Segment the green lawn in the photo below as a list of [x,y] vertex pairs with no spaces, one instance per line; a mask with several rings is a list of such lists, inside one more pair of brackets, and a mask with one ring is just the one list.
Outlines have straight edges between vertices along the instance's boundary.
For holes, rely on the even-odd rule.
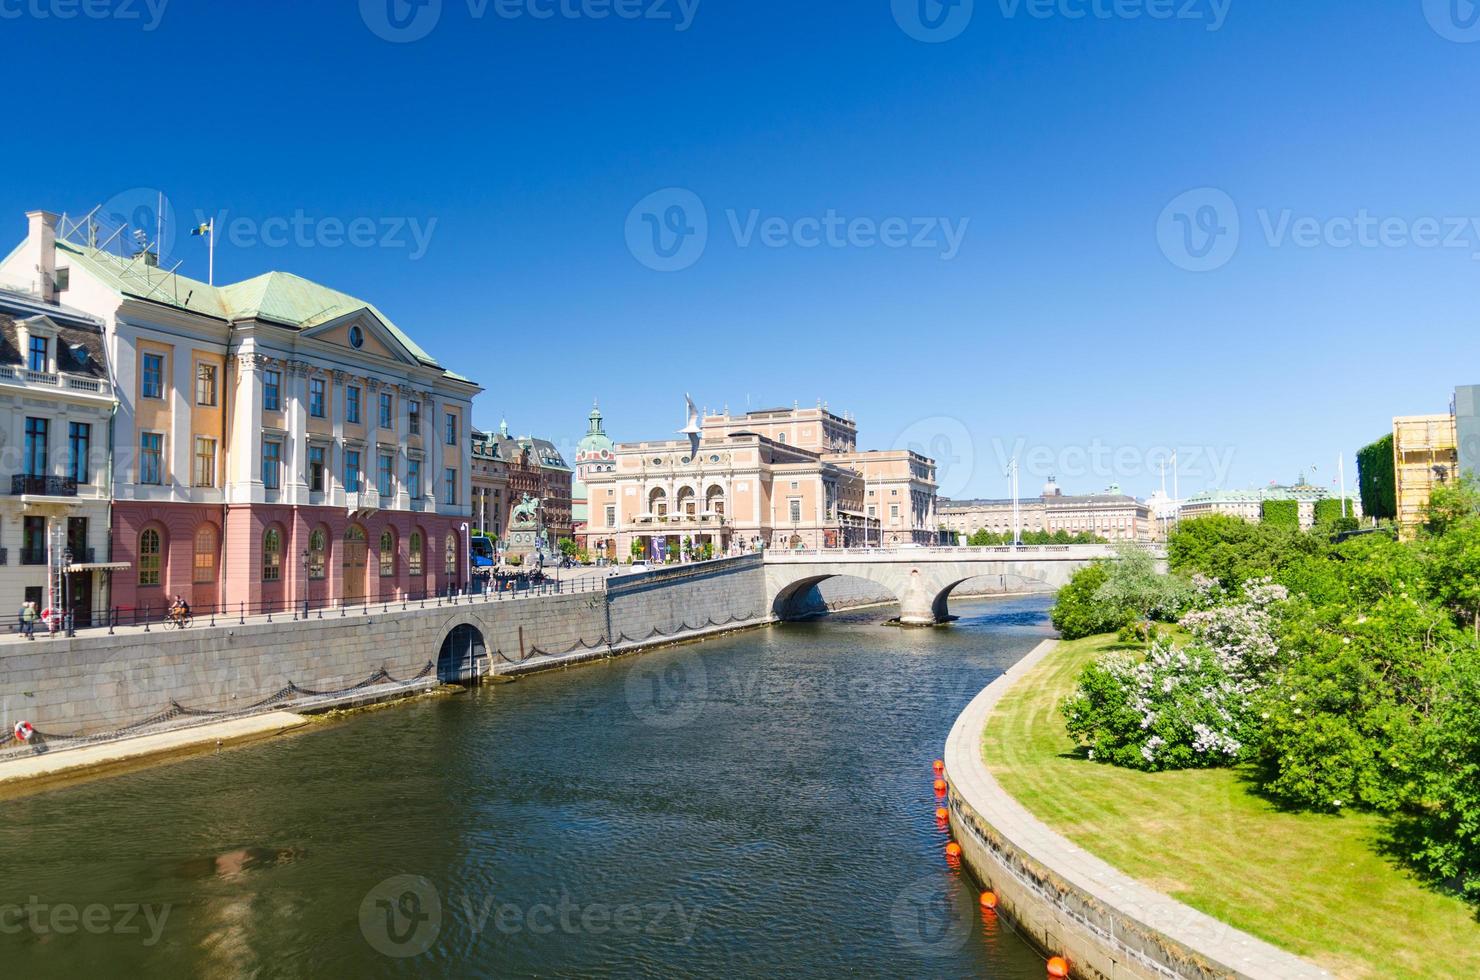
[[984,741],[985,762],[1004,788],[1056,831],[1135,878],[1206,913],[1318,963],[1342,977],[1480,977],[1480,924],[1466,904],[1427,888],[1378,851],[1386,826],[1384,819],[1366,814],[1324,815],[1282,812],[1254,794],[1243,774],[1226,770],[1145,774],[1076,758],[1058,708],[1084,664],[1117,646],[1112,636],[1062,643],[1008,693],[988,721]]

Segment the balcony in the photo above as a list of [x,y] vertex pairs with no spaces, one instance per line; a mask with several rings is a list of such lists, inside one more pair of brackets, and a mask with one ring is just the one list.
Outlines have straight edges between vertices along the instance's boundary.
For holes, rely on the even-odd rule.
[[671,527],[690,528],[698,527],[719,529],[728,525],[728,519],[725,514],[711,513],[701,514],[642,514],[637,516],[636,523],[643,525],[662,525]]
[[111,386],[107,381],[78,375],[33,371],[21,366],[7,365],[0,365],[0,383],[36,388],[93,394],[111,398]]
[[33,475],[23,475],[12,476],[11,495],[16,496],[77,497],[78,492],[78,483],[76,479],[68,477]]

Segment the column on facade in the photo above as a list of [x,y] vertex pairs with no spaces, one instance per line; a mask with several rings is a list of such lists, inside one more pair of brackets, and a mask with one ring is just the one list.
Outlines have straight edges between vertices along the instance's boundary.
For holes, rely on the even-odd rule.
[[[422,396],[422,438],[423,450],[422,471],[423,490],[427,513],[440,513],[441,458],[440,448],[442,444],[439,413],[440,407],[433,392],[429,391]],[[440,565],[442,559],[438,557],[438,576],[444,575]]]

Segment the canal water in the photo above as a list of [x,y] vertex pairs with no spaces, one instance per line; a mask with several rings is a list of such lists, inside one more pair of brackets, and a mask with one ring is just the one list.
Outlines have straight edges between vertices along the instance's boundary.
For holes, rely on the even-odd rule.
[[1042,978],[1044,962],[1006,926],[978,910],[975,887],[945,863],[930,769],[957,714],[979,690],[1048,635],[1045,600],[953,601],[959,621],[944,630],[904,630],[883,625],[888,609],[865,610],[719,638],[611,662],[349,716],[273,742],[0,803],[0,963],[16,976],[287,977],[356,976],[832,976]]

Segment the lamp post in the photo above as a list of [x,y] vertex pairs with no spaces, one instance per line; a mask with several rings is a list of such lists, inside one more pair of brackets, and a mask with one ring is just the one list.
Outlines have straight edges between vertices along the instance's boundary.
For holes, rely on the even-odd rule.
[[309,608],[309,589],[308,580],[310,557],[310,552],[306,547],[301,554],[301,561],[303,572],[302,578],[303,582],[303,618],[307,621]]
[[464,539],[464,583],[470,583],[471,579],[470,562],[470,526],[467,522],[463,522],[460,526]]
[[75,637],[75,623],[72,613],[70,597],[70,574],[68,570],[73,562],[73,553],[70,547],[64,549],[62,556],[63,566],[63,613],[66,626],[66,636]]

